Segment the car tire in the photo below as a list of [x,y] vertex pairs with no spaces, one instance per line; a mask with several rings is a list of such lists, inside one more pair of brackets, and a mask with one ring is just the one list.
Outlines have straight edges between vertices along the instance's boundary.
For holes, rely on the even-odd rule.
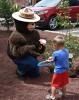
[[57,28],[57,22],[56,17],[53,17],[53,16],[49,19],[48,26],[50,30],[53,30]]

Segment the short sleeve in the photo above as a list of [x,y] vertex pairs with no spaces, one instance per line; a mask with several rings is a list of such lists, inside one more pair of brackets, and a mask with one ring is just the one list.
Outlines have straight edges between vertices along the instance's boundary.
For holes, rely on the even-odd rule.
[[54,62],[56,59],[56,52],[53,52],[52,57]]

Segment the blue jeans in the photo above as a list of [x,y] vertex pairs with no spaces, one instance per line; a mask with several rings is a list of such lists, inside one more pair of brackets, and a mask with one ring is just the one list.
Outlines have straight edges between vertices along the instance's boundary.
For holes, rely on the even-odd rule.
[[39,67],[37,66],[38,62],[38,60],[32,56],[31,55],[27,55],[29,56],[26,56],[22,58],[15,59],[13,60],[17,66],[17,71],[18,71],[20,75],[26,75],[24,74],[28,75],[27,74],[31,77],[38,77],[40,75],[39,71]]

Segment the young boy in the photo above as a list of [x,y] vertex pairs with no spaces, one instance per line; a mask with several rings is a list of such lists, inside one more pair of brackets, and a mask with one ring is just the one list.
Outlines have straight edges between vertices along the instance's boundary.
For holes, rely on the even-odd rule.
[[64,46],[64,37],[60,36],[56,36],[53,41],[54,45],[53,45],[55,49],[55,50],[52,55],[52,59],[51,57],[46,61],[51,62],[49,61],[53,60],[55,64],[54,73],[52,78],[51,89],[51,94],[48,99],[53,100],[55,100],[56,96],[56,89],[60,89],[59,88],[62,90],[63,96],[65,95],[66,91],[66,86],[69,82],[68,77],[69,63],[68,58],[69,60],[69,55],[68,48],[67,50]]

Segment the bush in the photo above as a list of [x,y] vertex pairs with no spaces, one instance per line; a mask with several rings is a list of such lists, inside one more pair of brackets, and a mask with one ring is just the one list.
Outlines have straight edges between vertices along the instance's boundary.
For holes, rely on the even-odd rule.
[[71,23],[71,20],[69,6],[69,0],[62,0],[64,1],[60,2],[59,7],[61,10],[59,10],[59,14],[58,12],[56,17],[58,25],[60,27],[71,29],[69,28],[72,28],[76,26],[76,25]]
[[9,30],[11,25],[13,25],[12,14],[14,12],[18,10],[19,8],[19,6],[15,4],[10,0],[0,0],[0,18],[4,18],[4,20],[0,23],[3,25],[8,28],[6,29]]
[[46,49],[44,55],[45,59],[47,59],[51,56],[53,51],[52,48],[53,42],[50,40],[48,40],[46,45]]
[[65,41],[65,45],[69,50],[70,53],[73,53],[74,58],[78,57],[79,55],[79,41],[75,36],[74,38],[71,34],[67,36],[66,35]]

